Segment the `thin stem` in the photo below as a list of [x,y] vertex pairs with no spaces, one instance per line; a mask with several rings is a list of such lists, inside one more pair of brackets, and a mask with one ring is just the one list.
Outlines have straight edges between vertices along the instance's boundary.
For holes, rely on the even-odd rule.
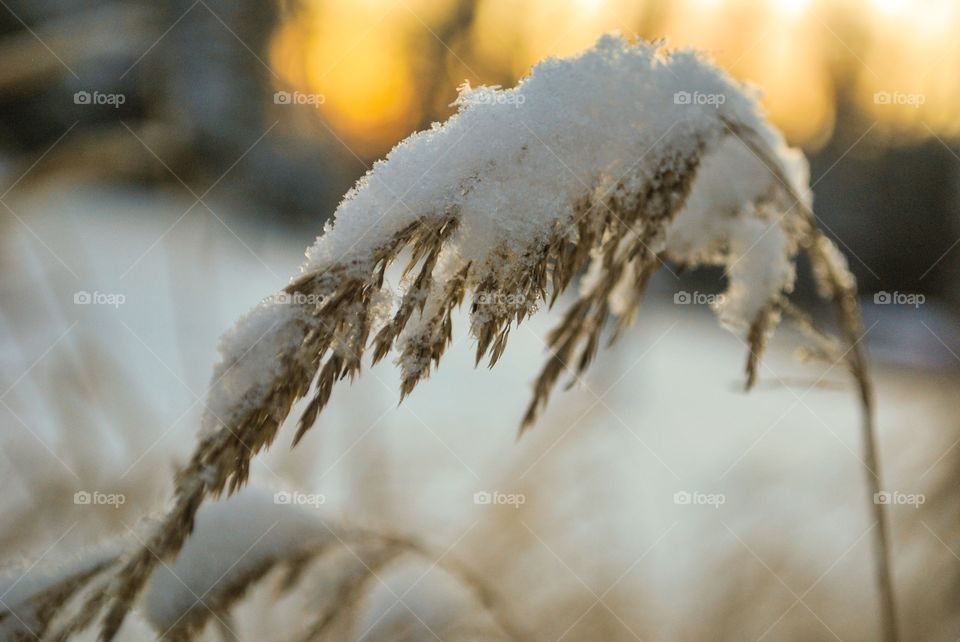
[[[877,558],[876,575],[883,607],[881,612],[885,641],[896,642],[899,638],[895,596],[890,561],[890,537],[888,531],[885,506],[876,500],[880,487],[881,472],[877,446],[872,385],[864,370],[864,376],[857,376],[864,413],[862,425],[863,431],[865,461],[869,469],[867,477],[868,487],[868,500],[872,501],[874,518],[878,524],[874,538]],[[860,360],[860,348],[854,348],[856,355]]]
[[861,342],[865,333],[857,300],[856,281],[846,267],[832,256],[833,243],[817,228],[815,215],[795,191],[775,156],[767,151],[766,145],[757,133],[736,123],[724,120],[729,132],[735,136],[763,162],[779,181],[806,223],[807,231],[804,248],[814,265],[822,268],[827,292],[822,294],[831,303],[841,331],[848,345],[846,356],[847,364],[856,383],[861,404],[864,461],[868,470],[867,477],[868,503],[877,526],[874,537],[875,574],[880,600],[881,624],[884,642],[899,642],[897,610],[890,561],[890,539],[887,526],[885,505],[875,501],[881,487],[881,475],[876,436],[874,392]]
[[[865,333],[856,296],[856,286],[851,277],[845,279],[836,272],[836,266],[826,257],[821,257],[828,268],[828,276],[834,288],[832,299],[833,308],[843,335],[849,345],[847,362],[858,388],[862,411],[863,456],[867,471],[867,487],[868,501],[877,527],[874,532],[875,572],[880,595],[883,638],[886,642],[897,642],[899,638],[896,605],[890,560],[890,539],[887,524],[885,505],[878,502],[876,498],[881,489],[881,474],[876,435],[874,394],[861,341]],[[817,230],[813,234],[814,242],[808,251],[812,256],[822,252],[823,244],[830,242]]]

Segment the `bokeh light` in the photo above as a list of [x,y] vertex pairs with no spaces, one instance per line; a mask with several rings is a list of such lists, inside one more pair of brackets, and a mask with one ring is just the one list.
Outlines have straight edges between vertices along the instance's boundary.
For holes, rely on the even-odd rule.
[[[323,94],[327,100],[318,114],[352,150],[363,156],[377,157],[410,131],[448,115],[457,84],[466,79],[475,84],[513,84],[543,57],[568,55],[589,46],[600,34],[617,31],[631,37],[666,38],[669,46],[691,46],[700,49],[740,79],[763,88],[765,106],[791,141],[813,151],[825,144],[833,132],[839,101],[848,101],[890,137],[916,137],[956,134],[960,129],[960,116],[953,107],[960,99],[954,70],[960,55],[952,30],[960,20],[960,8],[949,0],[767,0],[527,0],[480,0],[474,4],[445,0],[364,0],[347,4],[312,0],[291,13],[275,34],[271,61],[289,87]],[[439,47],[442,65],[431,64]]]

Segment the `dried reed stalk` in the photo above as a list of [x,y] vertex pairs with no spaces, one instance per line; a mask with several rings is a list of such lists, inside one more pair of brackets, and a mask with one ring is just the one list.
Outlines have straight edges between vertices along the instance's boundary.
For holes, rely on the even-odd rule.
[[[335,382],[358,375],[366,349],[372,345],[374,363],[396,350],[401,368],[401,396],[407,395],[439,363],[452,338],[452,311],[471,293],[471,326],[477,341],[476,358],[494,366],[505,351],[511,328],[535,313],[541,303],[553,304],[577,276],[590,269],[573,301],[548,338],[550,354],[535,383],[533,396],[520,427],[521,433],[534,423],[561,376],[569,371],[574,381],[590,366],[609,321],[615,320],[611,341],[630,323],[650,278],[668,253],[667,231],[686,204],[706,155],[732,136],[744,143],[773,173],[769,194],[751,197],[754,210],[781,209],[789,259],[801,248],[811,259],[822,295],[832,303],[847,347],[845,360],[858,386],[864,417],[863,428],[871,494],[879,485],[873,418],[872,390],[860,344],[862,332],[853,278],[835,247],[816,228],[814,216],[791,183],[774,147],[756,128],[720,113],[689,120],[672,141],[669,127],[647,153],[651,157],[608,186],[598,177],[565,210],[527,235],[483,247],[483,259],[456,262],[458,234],[467,234],[457,198],[413,218],[354,253],[316,263],[284,290],[284,306],[263,304],[245,320],[274,321],[265,335],[275,354],[260,354],[265,363],[254,365],[263,376],[244,382],[242,393],[228,396],[205,416],[205,432],[185,469],[177,475],[171,508],[141,546],[117,564],[105,598],[89,605],[103,611],[101,640],[112,640],[156,566],[179,553],[192,530],[198,509],[208,497],[234,492],[246,482],[252,458],[270,445],[297,400],[309,398],[293,439],[298,443],[329,400]],[[747,387],[754,383],[765,345],[780,317],[781,291],[748,319]],[[883,507],[877,504],[877,567],[886,639],[896,639],[896,622]],[[405,253],[410,254],[404,273],[408,286],[391,316],[383,308],[385,270]],[[630,55],[623,42],[602,38],[594,54],[613,66]],[[234,369],[249,374],[242,361],[255,344],[242,353],[227,350],[216,372],[215,384]],[[668,63],[652,49],[641,49],[646,71]],[[464,196],[475,186],[474,177],[461,177],[458,187]],[[613,294],[626,294],[627,308],[613,306]],[[717,81],[718,89],[740,92],[735,85]],[[757,114],[744,117],[763,126]],[[592,77],[570,75],[589,83]],[[324,632],[326,617],[316,625]],[[799,216],[785,216],[798,207]],[[695,64],[681,56],[681,64]]]
[[[555,301],[591,260],[602,263],[602,277],[583,290],[548,337],[551,355],[536,381],[533,396],[520,430],[529,429],[564,371],[583,374],[596,353],[601,333],[612,315],[609,302],[613,290],[625,277],[633,281],[632,302],[638,304],[648,279],[661,263],[656,248],[690,192],[705,145],[690,157],[664,156],[661,169],[643,181],[644,190],[630,192],[624,179],[602,201],[584,197],[569,220],[517,258],[506,247],[486,265],[468,264],[442,283],[434,283],[434,272],[442,249],[458,227],[458,212],[453,209],[441,217],[423,217],[400,230],[373,253],[363,271],[336,265],[318,273],[305,274],[284,290],[288,295],[310,299],[289,322],[302,325],[303,340],[295,353],[279,355],[279,373],[261,403],[201,441],[186,469],[178,477],[173,508],[144,546],[118,569],[101,632],[102,639],[111,640],[158,561],[175,555],[192,529],[194,516],[205,497],[236,490],[247,480],[251,457],[270,444],[295,401],[313,392],[299,423],[295,443],[305,434],[328,401],[335,382],[356,375],[369,342],[376,362],[399,345],[402,363],[416,365],[405,369],[401,393],[406,396],[440,359],[452,336],[451,312],[471,289],[474,293],[473,312],[477,312],[484,297],[513,295],[510,301],[487,304],[474,320],[478,361],[487,356],[492,367],[504,351],[511,326],[532,314],[541,299]],[[734,122],[723,124],[767,163],[806,218],[808,228],[802,246],[817,267],[818,281],[833,303],[849,348],[846,359],[861,392],[868,465],[876,471],[871,387],[858,341],[861,331],[852,277],[814,225],[813,215],[793,191],[774,158],[752,132]],[[394,314],[369,341],[375,323],[371,309],[387,268],[406,249],[411,253],[405,274],[418,270]],[[748,387],[754,380],[766,340],[779,317],[773,302],[755,318],[749,332]],[[878,506],[878,567],[887,639],[893,639],[893,599],[886,554],[887,538],[882,506]],[[421,322],[408,340],[399,342],[415,311],[420,311]],[[514,271],[498,269],[502,264],[529,266]],[[617,332],[629,323],[629,314],[618,319]],[[878,488],[877,478],[871,475],[870,489]]]

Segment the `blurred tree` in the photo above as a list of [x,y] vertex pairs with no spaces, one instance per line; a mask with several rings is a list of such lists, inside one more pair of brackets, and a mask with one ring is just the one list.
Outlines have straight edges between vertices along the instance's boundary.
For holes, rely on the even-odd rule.
[[[318,218],[330,212],[354,176],[338,166],[323,141],[300,139],[281,126],[272,105],[274,72],[267,65],[264,52],[279,16],[279,6],[270,2],[211,0],[173,0],[146,4],[93,0],[11,0],[0,12],[0,55],[10,63],[0,75],[0,146],[26,169],[49,150],[48,154],[27,178],[35,180],[52,171],[91,172],[105,179],[165,184],[183,181],[199,196],[223,177],[217,189],[228,191],[228,195],[281,214],[278,224],[305,224],[316,231]],[[122,94],[122,104],[76,104],[75,92]]]

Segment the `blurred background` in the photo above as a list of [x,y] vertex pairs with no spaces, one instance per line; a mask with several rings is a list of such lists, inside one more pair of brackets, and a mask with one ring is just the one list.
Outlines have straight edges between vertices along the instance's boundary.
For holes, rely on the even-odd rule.
[[[544,57],[573,55],[607,32],[698,48],[732,75],[761,88],[771,119],[810,159],[816,215],[847,256],[861,287],[870,348],[880,381],[882,448],[897,488],[929,494],[925,507],[893,509],[898,574],[915,639],[956,639],[960,544],[953,489],[958,460],[955,389],[960,358],[960,81],[960,3],[952,0],[380,0],[252,2],[248,0],[0,0],[0,423],[2,427],[0,552],[4,558],[65,554],[108,533],[121,534],[168,497],[170,473],[190,453],[219,335],[259,300],[284,286],[346,191],[376,160],[409,134],[449,117],[460,83],[512,86]],[[451,363],[400,407],[391,364],[374,367],[356,387],[336,393],[330,411],[297,451],[288,454],[284,437],[258,471],[266,485],[321,489],[343,513],[426,534],[491,571],[547,638],[694,638],[704,632],[744,639],[868,639],[875,633],[863,474],[853,395],[843,373],[794,362],[789,353],[800,339],[784,331],[757,392],[741,395],[743,346],[719,329],[703,306],[674,307],[676,291],[720,292],[723,274],[708,271],[659,277],[631,342],[598,363],[585,386],[561,397],[531,438],[514,447],[513,434],[542,355],[548,318],[516,332],[508,361],[493,373],[471,370],[468,330],[462,320]],[[495,520],[464,497],[495,489],[524,489],[530,499],[522,510],[494,506]],[[128,499],[121,509],[76,506],[74,492],[119,489]],[[724,509],[677,509],[674,492],[725,492]],[[527,574],[553,578],[556,587],[532,600]],[[813,307],[812,289],[802,277],[796,298]],[[478,394],[493,400],[463,415]]]
[[[355,179],[403,137],[449,116],[459,83],[512,86],[541,58],[574,54],[608,31],[700,49],[737,78],[761,87],[771,119],[810,156],[819,216],[847,250],[865,292],[889,289],[926,293],[949,305],[956,305],[958,171],[959,87],[954,74],[960,50],[952,31],[960,18],[960,5],[949,0],[749,0],[576,0],[557,2],[549,0],[367,0],[345,3],[315,1],[251,3],[208,0],[152,3],[9,0],[0,16],[4,69],[0,77],[0,148],[9,187],[5,201],[48,177],[78,177],[99,185],[161,189],[189,197],[202,195],[243,202],[249,213],[223,212],[223,221],[268,227],[271,233],[315,234]],[[4,224],[24,226],[8,211]]]

